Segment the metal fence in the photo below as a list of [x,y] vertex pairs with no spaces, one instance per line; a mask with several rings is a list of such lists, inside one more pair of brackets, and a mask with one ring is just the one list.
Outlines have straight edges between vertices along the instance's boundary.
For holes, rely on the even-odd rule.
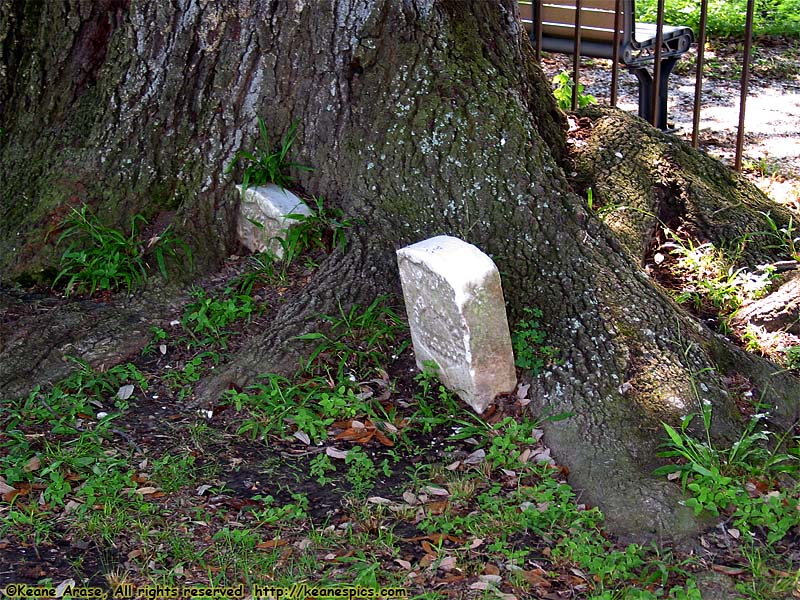
[[[612,59],[610,105],[617,106],[618,71],[621,64],[637,75],[640,81],[640,116],[644,116],[655,126],[666,127],[667,79],[674,63],[689,47],[683,47],[685,40],[678,42],[676,28],[664,25],[665,0],[658,0],[656,24],[636,23],[634,0],[519,0],[521,21],[528,27],[538,62],[543,50],[572,54],[572,109],[578,108],[581,55]],[[739,111],[734,168],[739,172],[742,167],[746,104],[750,76],[755,0],[747,0],[745,34],[739,96]],[[697,45],[696,76],[693,109],[692,145],[697,148],[702,100],[704,56],[708,7],[708,0],[700,0],[699,30],[694,38]],[[643,45],[634,35],[635,27],[648,28],[649,38]],[[645,64],[652,65],[652,75],[645,68]]]

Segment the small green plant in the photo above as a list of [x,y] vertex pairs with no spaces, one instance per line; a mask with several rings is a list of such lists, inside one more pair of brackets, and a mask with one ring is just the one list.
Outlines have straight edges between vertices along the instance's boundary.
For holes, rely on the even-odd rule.
[[690,240],[683,240],[672,231],[666,229],[666,235],[672,240],[662,245],[677,259],[673,269],[687,280],[682,289],[674,298],[680,303],[690,303],[697,312],[709,310],[719,315],[721,329],[727,332],[727,320],[746,300],[758,298],[766,292],[773,276],[769,269],[758,273],[753,273],[744,268],[737,268],[736,264],[746,244],[746,240],[741,240],[732,248],[719,248],[709,243],[696,245]]
[[417,388],[414,398],[418,407],[411,420],[412,423],[421,425],[422,434],[428,434],[436,427],[447,423],[452,425],[454,416],[462,411],[462,407],[458,403],[454,394],[447,389],[439,380],[439,366],[433,361],[424,361],[423,366],[423,371],[414,377]]
[[408,328],[397,312],[391,307],[387,306],[387,296],[378,296],[368,307],[354,305],[348,310],[340,309],[339,315],[322,315],[322,319],[331,325],[328,333],[314,332],[300,336],[296,339],[313,342],[317,344],[301,366],[302,370],[309,374],[319,375],[334,372],[338,380],[357,373],[360,378],[368,378],[392,360],[396,359],[411,343],[405,336]]
[[539,308],[524,308],[525,318],[519,321],[512,335],[512,344],[516,358],[515,362],[518,367],[528,370],[534,375],[540,374],[545,367],[557,360],[558,350],[551,346],[545,344],[546,335],[540,326],[540,320],[543,314]]
[[[294,263],[299,256],[305,255],[307,267],[313,268],[317,266],[309,252],[318,249],[331,253],[335,248],[343,249],[346,242],[346,231],[355,224],[355,220],[343,218],[343,210],[326,206],[322,197],[313,197],[315,207],[310,209],[310,214],[292,213],[285,216],[295,222],[278,236],[273,237],[270,241],[272,247],[250,257],[249,261],[252,268],[240,278],[236,286],[242,294],[250,294],[256,283],[262,279],[268,282],[283,282],[287,279],[289,266]],[[258,222],[251,221],[260,228],[264,226]],[[279,253],[275,245],[280,247]]]
[[288,503],[281,506],[276,505],[274,497],[270,495],[265,496],[259,495],[254,495],[253,500],[263,502],[265,506],[262,508],[253,510],[252,514],[259,526],[280,524],[286,522],[305,520],[308,516],[307,512],[309,501],[307,497],[301,494],[293,494],[293,502]]
[[26,397],[7,402],[0,417],[0,475],[7,484],[31,484],[41,489],[41,499],[51,507],[61,507],[73,495],[80,501],[96,501],[105,485],[101,480],[108,479],[110,473],[126,472],[126,460],[103,444],[114,436],[113,421],[125,408],[137,385],[143,390],[147,389],[147,381],[132,364],[118,365],[105,372],[94,370],[87,363],[74,359],[79,369],[45,393],[38,386]]
[[[345,459],[345,464],[349,466],[346,475],[346,479],[352,485],[353,491],[356,496],[362,496],[372,488],[379,474],[378,469],[373,461],[360,446],[355,446],[347,452]],[[388,464],[384,463],[384,473]],[[390,475],[390,471],[384,474]]]
[[356,223],[351,219],[346,219],[341,209],[325,205],[324,199],[320,197],[313,197],[314,207],[310,207],[310,215],[298,214],[290,214],[285,217],[298,221],[286,231],[286,238],[282,241],[285,258],[290,263],[300,253],[317,248],[324,250],[329,253],[336,248],[343,249],[346,242],[346,230],[352,227]]
[[247,433],[255,439],[276,435],[281,437],[308,436],[309,441],[315,443],[327,438],[327,429],[338,419],[359,415],[371,416],[374,412],[370,405],[359,398],[353,387],[354,383],[348,380],[339,382],[334,388],[325,378],[312,378],[293,383],[287,378],[274,374],[259,376],[262,381],[249,387],[244,392],[228,391],[225,395],[238,411],[246,410],[249,414],[240,427],[238,433],[243,434]]
[[60,265],[61,269],[53,282],[54,287],[60,280],[66,280],[65,294],[69,295],[76,291],[87,291],[91,295],[97,290],[117,290],[125,288],[129,293],[147,280],[146,255],[148,251],[153,253],[163,278],[168,276],[165,255],[177,257],[179,248],[191,258],[188,246],[172,234],[169,228],[153,243],[146,245],[140,237],[140,228],[147,223],[142,215],[134,215],[131,219],[130,232],[126,233],[103,225],[84,205],[79,209],[72,208],[70,215],[60,224],[64,229],[57,241],[59,245],[67,239],[73,240],[61,256]]
[[[574,83],[568,71],[564,70],[553,77],[552,84],[555,86],[553,92],[558,104],[559,108],[566,111],[571,109]],[[585,86],[579,83],[577,88],[578,96],[578,107],[583,108],[590,104],[597,104],[597,99],[592,95],[583,93]]]
[[778,165],[771,163],[766,157],[762,157],[756,161],[749,160],[744,162],[743,166],[743,170],[747,172],[753,172],[757,174],[761,177],[769,178],[777,175],[780,169]]
[[769,247],[775,249],[781,250],[793,260],[800,260],[800,230],[794,223],[791,215],[788,222],[785,226],[779,226],[773,218],[767,213],[763,213],[770,230],[766,233],[773,242]]
[[141,355],[146,356],[155,353],[157,348],[163,355],[166,351],[166,347],[165,342],[168,336],[166,331],[162,328],[153,326],[150,329],[153,336],[149,342],[142,348]]
[[784,355],[784,360],[787,368],[792,369],[796,369],[800,370],[800,345],[795,345],[783,349]]
[[75,395],[87,396],[91,399],[100,400],[104,397],[115,397],[123,383],[129,383],[139,387],[143,391],[148,390],[148,384],[146,379],[134,364],[130,363],[116,365],[104,371],[92,368],[87,362],[75,357],[66,357],[77,365],[77,369],[57,385],[56,388]]
[[234,289],[226,288],[219,297],[210,296],[201,288],[194,288],[192,292],[195,301],[186,306],[181,322],[185,330],[189,333],[196,344],[201,345],[211,342],[216,342],[224,347],[229,332],[224,329],[237,320],[248,318],[255,310],[255,301],[251,296],[240,293],[234,293]]
[[800,486],[796,485],[791,489],[776,487],[765,493],[752,494],[745,485],[748,480],[761,481],[762,487],[774,488],[779,475],[785,474],[795,478],[800,472],[800,457],[797,452],[798,437],[794,441],[795,449],[787,454],[768,447],[769,435],[760,428],[760,421],[765,415],[757,415],[751,419],[739,440],[727,449],[716,448],[710,439],[711,405],[704,402],[701,417],[706,439],[702,443],[689,434],[689,426],[697,415],[689,415],[683,419],[679,430],[663,423],[668,440],[659,456],[680,461],[658,468],[656,474],[679,476],[683,488],[692,494],[685,504],[692,507],[697,515],[705,511],[717,516],[724,512],[731,515],[734,526],[747,534],[757,527],[766,528],[768,544],[781,540],[797,522],[797,512],[800,499]]
[[326,475],[327,472],[336,471],[336,468],[327,454],[323,453],[319,454],[311,461],[309,471],[310,475],[315,478],[320,486],[324,486],[330,483],[334,480]]
[[177,392],[179,400],[182,400],[192,393],[192,384],[197,383],[209,367],[204,364],[207,360],[216,365],[219,363],[219,355],[215,352],[205,351],[190,359],[186,362],[181,370],[174,369],[169,371],[163,376],[163,380],[172,391]]
[[525,449],[534,444],[533,431],[535,427],[535,423],[528,421],[519,421],[512,417],[507,417],[498,423],[492,426],[488,432],[490,443],[486,452],[486,461],[496,468],[507,468],[512,469],[519,466],[519,457]]
[[283,188],[293,183],[294,179],[289,173],[290,169],[305,171],[311,171],[310,167],[289,161],[288,154],[295,140],[298,122],[293,122],[277,148],[273,147],[263,118],[258,117],[258,126],[260,137],[253,152],[238,151],[233,160],[226,169],[224,173],[230,173],[236,164],[243,160],[249,162],[244,171],[242,190],[243,195],[250,186],[260,186],[269,183],[273,183]]

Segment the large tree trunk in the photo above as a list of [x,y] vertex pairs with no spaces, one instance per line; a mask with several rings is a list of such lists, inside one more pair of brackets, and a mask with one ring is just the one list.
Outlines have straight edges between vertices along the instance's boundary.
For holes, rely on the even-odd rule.
[[315,168],[298,179],[301,192],[323,196],[361,222],[344,251],[330,255],[303,294],[285,305],[271,327],[199,389],[200,400],[212,400],[232,383],[245,384],[260,372],[293,368],[303,348],[291,339],[314,324],[306,317],[349,303],[370,301],[379,291],[397,288],[394,249],[440,233],[458,236],[488,252],[499,265],[512,318],[525,306],[541,307],[551,343],[559,348],[561,361],[532,383],[537,406],[552,412],[574,411],[573,418],[547,425],[547,440],[585,500],[601,505],[613,530],[626,537],[684,536],[698,529],[697,520],[679,504],[680,488],[652,476],[663,420],[675,423],[707,400],[714,404],[713,434],[722,438],[734,436],[742,424],[724,377],[735,371],[750,377],[776,409],[776,422],[789,428],[800,414],[796,380],[758,359],[746,356],[681,312],[646,276],[608,227],[590,213],[569,187],[562,168],[567,157],[563,123],[510,0],[331,0],[327,5],[301,0],[179,0],[175,2],[1,2],[0,33],[8,73],[0,91],[4,108],[1,169],[4,190],[2,235],[3,267],[18,273],[52,264],[54,252],[43,236],[65,202],[90,201],[111,222],[121,223],[133,212],[172,214],[179,232],[191,243],[199,270],[214,268],[233,248],[237,197],[224,170],[237,150],[251,148],[259,114],[277,138],[299,120],[295,160]]

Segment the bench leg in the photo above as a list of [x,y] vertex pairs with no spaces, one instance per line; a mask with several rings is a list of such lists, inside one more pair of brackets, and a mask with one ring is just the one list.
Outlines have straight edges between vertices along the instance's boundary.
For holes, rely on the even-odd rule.
[[[652,123],[652,103],[654,83],[653,77],[646,67],[629,67],[630,71],[637,77],[639,84],[639,116],[647,121]],[[679,57],[670,57],[662,61],[659,80],[659,99],[658,116],[656,124],[661,130],[667,130],[668,79]]]

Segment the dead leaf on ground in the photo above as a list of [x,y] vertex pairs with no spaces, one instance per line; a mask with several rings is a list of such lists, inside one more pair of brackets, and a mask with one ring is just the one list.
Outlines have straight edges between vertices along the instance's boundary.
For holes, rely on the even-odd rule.
[[443,514],[447,509],[449,502],[446,500],[440,500],[442,501],[437,501],[426,504],[426,507],[429,513],[434,515]]
[[441,560],[437,566],[441,570],[446,572],[454,570],[456,567],[457,562],[456,557],[452,556],[446,556]]
[[736,576],[744,574],[746,572],[745,569],[723,565],[715,564],[711,566],[712,570],[723,574],[729,576]]
[[310,445],[311,443],[310,436],[305,432],[301,430],[298,430],[293,433],[294,437],[302,442],[306,445]]
[[280,539],[276,539],[272,540],[269,540],[261,542],[256,545],[257,549],[265,550],[272,549],[279,547],[284,546],[288,543],[286,540]]
[[441,544],[445,542],[451,542],[459,545],[463,544],[465,540],[459,537],[448,534],[433,533],[426,537],[432,541],[432,542],[437,544]]
[[15,490],[15,488],[11,486],[9,486],[4,478],[0,476],[0,494],[5,494],[11,491]]
[[484,581],[479,581],[472,583],[469,587],[469,589],[474,590],[486,590],[493,586],[489,583]]
[[120,387],[117,393],[116,397],[121,400],[125,400],[129,399],[132,395],[134,391],[134,385],[128,384]]
[[76,586],[75,580],[70,578],[71,579],[66,579],[59,583],[56,587],[54,591],[54,596],[59,598],[63,597],[65,592],[68,587],[73,588]]
[[326,447],[326,455],[332,458],[343,459],[347,458],[347,451],[343,451],[338,449],[334,447]]
[[530,570],[523,570],[519,572],[525,581],[532,586],[549,587],[552,585],[547,577],[547,573],[541,569]]
[[349,428],[337,435],[335,438],[337,440],[355,442],[361,444],[367,444],[374,436],[376,431],[359,428]]
[[438,556],[437,554],[432,553],[430,554],[425,554],[420,560],[418,565],[422,568],[426,568],[430,566],[433,562],[437,560]]
[[368,497],[367,502],[374,504],[383,505],[387,505],[392,504],[392,500],[382,497],[378,496]]
[[464,464],[471,465],[475,465],[479,464],[484,461],[485,455],[485,451],[482,449],[478,449],[472,453],[466,458],[463,460]]
[[405,491],[402,495],[403,500],[409,505],[413,506],[417,504],[418,500],[417,496],[411,492]]
[[376,439],[383,445],[389,447],[394,447],[394,442],[390,439],[381,431],[376,429],[375,434]]
[[426,485],[421,489],[426,493],[435,496],[448,496],[451,494],[447,490],[442,488]]

